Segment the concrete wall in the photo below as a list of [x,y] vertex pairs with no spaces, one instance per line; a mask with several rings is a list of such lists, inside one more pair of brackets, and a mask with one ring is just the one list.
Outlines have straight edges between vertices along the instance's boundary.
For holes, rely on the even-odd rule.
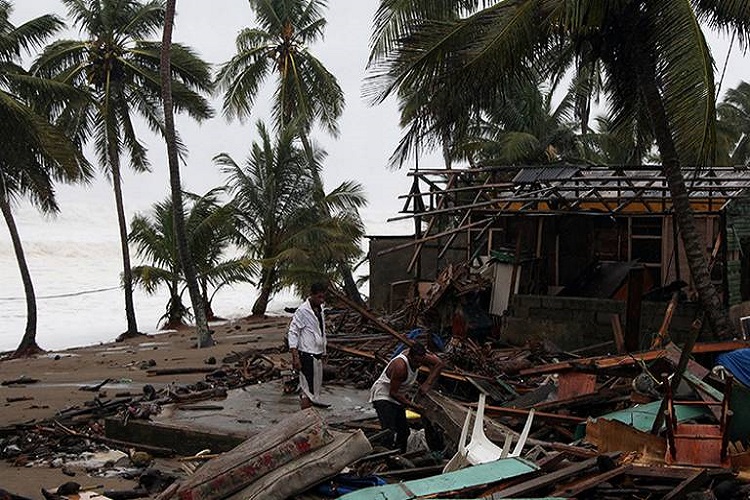
[[[511,315],[505,318],[503,338],[515,344],[521,344],[530,339],[548,339],[564,350],[571,350],[613,340],[613,333],[611,323],[611,314],[619,314],[624,327],[625,302],[615,300],[533,295],[519,295],[514,297]],[[657,332],[661,324],[667,305],[666,303],[644,301],[642,307],[641,328],[644,343],[648,343],[653,333]],[[673,318],[670,331],[673,337],[679,340],[688,332],[696,313],[696,307],[691,304],[680,304]]]
[[[368,256],[370,264],[369,295],[369,306],[376,310],[389,310],[392,301],[396,309],[402,306],[403,295],[408,285],[400,286],[394,289],[390,287],[392,283],[416,280],[416,275],[405,272],[414,254],[415,246],[411,246],[379,256],[378,252],[414,241],[414,236],[370,236],[369,241],[369,247]],[[437,255],[443,247],[444,239],[429,242],[424,245],[420,258],[421,271],[419,277],[420,281],[434,281],[439,271],[445,268],[450,263],[461,263],[467,260],[466,239],[465,233],[459,233],[450,249],[438,263]],[[396,296],[391,297],[392,290]]]
[[733,306],[750,299],[750,276],[748,276],[750,267],[750,255],[748,255],[750,248],[750,194],[746,193],[740,197],[731,201],[725,210],[726,236],[725,248],[726,252],[726,272],[728,300],[728,305]]

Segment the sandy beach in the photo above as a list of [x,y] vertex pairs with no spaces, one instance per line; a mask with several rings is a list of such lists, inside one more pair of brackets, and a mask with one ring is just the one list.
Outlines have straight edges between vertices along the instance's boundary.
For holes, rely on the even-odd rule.
[[[204,379],[201,373],[152,377],[143,367],[158,368],[182,368],[205,367],[208,359],[213,357],[220,364],[224,357],[234,352],[281,347],[289,318],[281,316],[264,318],[246,318],[212,326],[216,346],[196,350],[194,328],[188,328],[130,339],[120,343],[110,343],[51,352],[32,358],[0,361],[0,382],[17,380],[25,376],[39,381],[35,383],[0,385],[0,429],[17,424],[41,422],[54,416],[56,412],[90,401],[95,393],[79,390],[82,386],[99,384],[107,378],[111,381],[101,389],[109,398],[118,392],[140,393],[146,383],[158,389],[170,383],[193,383]],[[74,481],[85,487],[99,487],[98,492],[102,489],[128,489],[137,486],[136,481],[120,478],[89,477],[82,467],[66,472],[75,472],[76,476],[65,475],[61,468],[45,468],[21,466],[3,460],[0,464],[0,488],[30,498],[42,498],[41,488],[52,489],[68,481]],[[156,467],[168,470],[175,467],[174,463],[156,461]],[[4,437],[0,433],[0,446]]]

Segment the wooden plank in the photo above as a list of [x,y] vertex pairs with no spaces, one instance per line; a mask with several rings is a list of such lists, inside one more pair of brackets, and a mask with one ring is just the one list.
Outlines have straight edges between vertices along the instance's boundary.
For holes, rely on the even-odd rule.
[[708,482],[709,478],[706,469],[697,471],[683,481],[672,491],[663,497],[663,500],[678,500],[686,497],[691,492],[699,488]]
[[[534,419],[539,420],[551,421],[566,424],[571,424],[576,425],[587,420],[583,417],[579,417],[567,415],[561,415],[553,413],[537,412],[535,410]],[[495,414],[509,416],[514,416],[526,418],[531,410],[491,406],[485,406],[485,413],[491,415]],[[475,407],[477,406],[474,402],[471,406]]]
[[460,227],[427,236],[404,243],[383,249],[376,254],[379,257],[417,245],[421,246],[427,242],[436,240],[442,237],[450,235],[467,230],[474,227],[485,224],[493,219],[484,219]]
[[[560,372],[577,369],[584,370],[588,369],[592,370],[612,368],[620,366],[627,366],[639,363],[643,361],[652,361],[668,355],[666,348],[631,354],[612,356],[599,356],[548,364],[522,370],[518,374],[522,376],[529,376]],[[735,341],[725,341],[697,343],[691,351],[695,354],[699,354],[723,352],[750,347],[750,341],[733,340]]]
[[625,346],[624,335],[621,323],[619,314],[611,314],[611,321],[613,332],[614,339],[616,350],[618,354],[623,354],[625,351]]
[[408,346],[412,346],[414,342],[383,322],[373,313],[365,307],[353,301],[333,287],[329,287],[329,291],[348,307],[359,313],[362,317],[366,319],[383,331],[389,334],[401,342]]
[[666,478],[681,481],[691,476],[702,469],[686,467],[666,467],[633,465],[628,473],[628,475],[646,478]]
[[[591,458],[564,468],[557,471],[551,472],[542,476],[503,490],[492,495],[492,500],[515,497],[532,493],[545,488],[551,487],[561,481],[581,474],[597,466],[597,458]],[[619,453],[614,453],[607,455],[614,459],[619,456]]]
[[596,445],[598,450],[603,453],[616,451],[627,452],[638,452],[643,454],[644,458],[651,462],[662,463],[666,452],[666,443],[663,438],[636,429],[631,426],[615,420],[609,420],[602,418],[588,420],[586,427],[586,441]]
[[559,375],[558,380],[557,399],[561,401],[577,396],[589,395],[595,392],[597,375],[595,374],[576,372],[567,372]]
[[676,309],[681,291],[677,290],[673,293],[668,305],[661,325],[651,344],[651,349],[659,348],[666,344],[666,340],[668,339],[670,325]]
[[[379,358],[372,353],[347,346],[339,345],[333,345],[329,343],[328,346],[329,348],[375,361],[382,362]],[[449,370],[442,370],[438,377],[444,377],[452,380],[464,382],[470,382],[468,377],[475,379],[493,380],[489,377],[475,374],[462,374]],[[429,373],[429,368],[425,367],[420,367],[420,372]]]
[[611,470],[596,474],[567,485],[561,487],[552,492],[553,496],[575,497],[581,493],[586,491],[602,483],[610,480],[616,477],[627,473],[631,466],[630,464],[623,464]]

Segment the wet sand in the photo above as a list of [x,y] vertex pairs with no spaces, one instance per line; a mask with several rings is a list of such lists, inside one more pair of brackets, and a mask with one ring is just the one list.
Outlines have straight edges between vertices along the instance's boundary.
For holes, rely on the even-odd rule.
[[[0,382],[19,379],[24,376],[39,380],[38,383],[0,386],[0,428],[15,424],[34,423],[53,417],[57,412],[92,400],[96,393],[80,390],[81,386],[98,384],[106,379],[112,380],[102,388],[108,399],[121,392],[141,393],[143,385],[150,384],[158,389],[170,383],[194,383],[205,378],[201,373],[163,376],[149,376],[142,366],[155,363],[151,368],[180,368],[207,367],[205,360],[213,356],[219,364],[223,358],[231,353],[282,346],[289,318],[278,316],[262,318],[247,318],[212,326],[217,344],[209,348],[195,349],[195,329],[189,328],[131,339],[118,343],[110,343],[51,352],[32,358],[0,361]],[[74,481],[86,487],[100,487],[97,491],[104,489],[127,489],[135,487],[138,483],[129,479],[89,477],[82,468],[73,468],[77,476],[69,477],[59,468],[18,467],[3,460],[0,464],[0,489],[31,498],[42,498],[40,488],[52,489],[68,481]],[[176,467],[172,462],[156,463],[156,467]],[[32,398],[22,401],[13,401],[18,398]]]

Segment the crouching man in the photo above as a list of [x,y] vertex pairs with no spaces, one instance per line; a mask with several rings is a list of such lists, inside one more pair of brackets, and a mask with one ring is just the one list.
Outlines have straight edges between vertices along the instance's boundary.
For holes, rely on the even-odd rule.
[[394,444],[400,449],[402,453],[406,451],[408,437],[410,432],[406,416],[406,408],[411,409],[419,413],[423,412],[422,408],[414,404],[406,397],[405,392],[416,383],[418,371],[421,366],[426,366],[430,369],[428,377],[418,390],[425,395],[431,388],[444,366],[444,362],[434,354],[428,352],[422,344],[416,343],[407,350],[402,352],[391,360],[371,388],[369,401],[373,404],[382,428],[390,430],[395,438]]

